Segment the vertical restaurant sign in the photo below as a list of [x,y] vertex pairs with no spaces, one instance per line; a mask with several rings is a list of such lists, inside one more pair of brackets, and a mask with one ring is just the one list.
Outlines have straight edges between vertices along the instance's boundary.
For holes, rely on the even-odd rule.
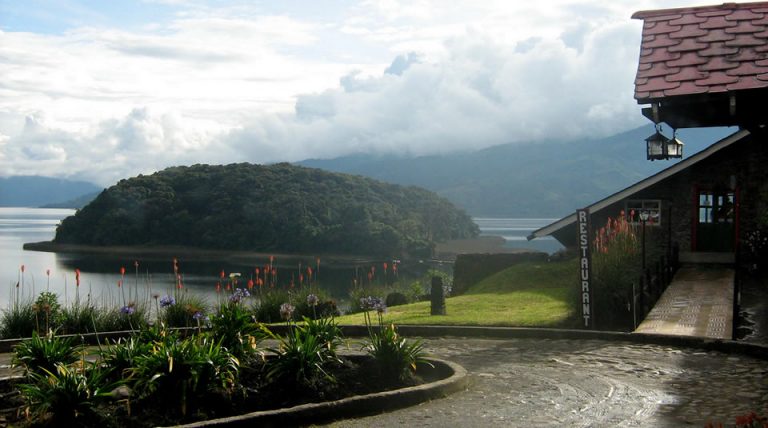
[[594,312],[592,282],[592,269],[590,239],[591,227],[589,209],[576,209],[578,237],[579,271],[579,282],[581,289],[582,316],[585,328],[594,329]]

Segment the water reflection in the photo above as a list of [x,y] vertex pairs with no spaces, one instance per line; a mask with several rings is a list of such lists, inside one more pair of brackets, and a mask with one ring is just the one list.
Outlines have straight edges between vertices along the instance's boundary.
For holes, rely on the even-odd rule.
[[[22,250],[23,243],[49,241],[54,238],[56,225],[65,217],[73,214],[74,210],[22,208],[0,208],[0,247],[3,263],[0,272],[0,308],[4,308],[15,299],[17,290],[21,300],[31,299],[41,291],[49,290],[58,294],[63,303],[71,302],[77,296],[81,299],[91,298],[95,303],[114,304],[122,301],[122,294],[132,290],[133,295],[147,296],[153,293],[172,293],[176,284],[172,255],[161,255],[136,253],[132,255],[113,254],[54,253]],[[278,256],[271,262],[276,271],[274,278],[277,287],[284,288],[300,286],[300,274],[305,285],[309,279],[336,299],[346,298],[355,277],[359,283],[367,283],[367,273],[372,266],[377,270],[373,283],[391,282],[395,279],[390,268],[385,277],[382,264],[391,260],[339,258],[322,258],[318,263],[317,257]],[[240,273],[243,286],[256,275],[256,268],[263,275],[266,266],[270,264],[269,256],[246,256],[238,254],[213,257],[205,253],[178,256],[179,273],[185,291],[205,297],[210,301],[215,301],[216,286],[221,272]],[[415,262],[399,264],[398,277],[405,282],[423,275],[429,266],[423,263]],[[80,270],[80,287],[76,286],[75,269]],[[124,291],[117,286],[119,280],[123,280]],[[119,273],[124,266],[126,272],[124,277]],[[307,266],[312,268],[311,277],[307,271]]]

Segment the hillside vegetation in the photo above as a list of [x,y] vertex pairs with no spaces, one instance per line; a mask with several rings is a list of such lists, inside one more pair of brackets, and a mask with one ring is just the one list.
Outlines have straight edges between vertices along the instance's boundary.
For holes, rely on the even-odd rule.
[[445,199],[423,189],[390,184],[367,178],[290,165],[285,163],[267,166],[242,163],[222,166],[202,165],[169,168],[154,174],[122,180],[102,193],[75,215],[64,220],[57,230],[55,242],[64,244],[109,245],[180,245],[192,247],[319,254],[353,254],[387,256],[413,255],[422,257],[430,254],[435,242],[476,236],[479,230],[468,216]]

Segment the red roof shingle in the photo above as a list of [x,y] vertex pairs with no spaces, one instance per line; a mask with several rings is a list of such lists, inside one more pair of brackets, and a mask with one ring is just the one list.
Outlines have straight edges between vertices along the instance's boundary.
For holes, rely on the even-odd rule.
[[722,5],[637,12],[632,18],[644,20],[639,66],[635,82],[635,98],[643,103],[651,99],[683,95],[768,88],[768,2],[751,3],[726,3]]

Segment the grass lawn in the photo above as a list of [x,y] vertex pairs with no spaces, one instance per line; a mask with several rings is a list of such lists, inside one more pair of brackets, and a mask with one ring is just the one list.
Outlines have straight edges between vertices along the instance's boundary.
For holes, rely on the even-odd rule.
[[[576,286],[577,272],[575,260],[544,263],[523,263],[509,268],[491,276],[474,285],[463,295],[446,299],[446,316],[430,316],[430,302],[421,302],[388,308],[384,321],[399,324],[485,325],[490,326],[511,326],[566,327],[572,326],[576,307],[567,298],[573,294],[572,288]],[[363,324],[363,314],[355,314],[341,317],[336,320],[341,324]]]

